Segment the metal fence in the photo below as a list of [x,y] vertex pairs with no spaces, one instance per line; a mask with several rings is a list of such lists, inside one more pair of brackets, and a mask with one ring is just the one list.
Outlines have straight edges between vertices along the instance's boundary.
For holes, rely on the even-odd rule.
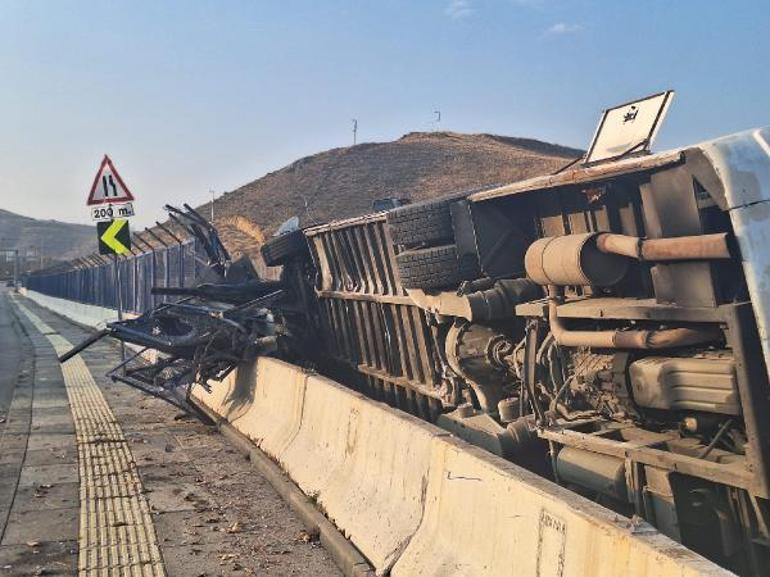
[[199,276],[206,261],[198,257],[198,246],[193,239],[163,248],[157,248],[114,260],[105,256],[100,264],[95,261],[85,264],[83,260],[71,270],[47,274],[35,274],[26,278],[25,286],[30,290],[51,296],[109,308],[117,308],[117,294],[115,290],[115,269],[117,265],[123,310],[129,312],[140,314],[165,301],[174,298],[151,294],[151,287],[190,287]]

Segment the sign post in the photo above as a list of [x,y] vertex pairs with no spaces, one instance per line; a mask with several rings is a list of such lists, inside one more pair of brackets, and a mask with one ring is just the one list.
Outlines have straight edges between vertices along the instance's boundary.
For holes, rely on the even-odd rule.
[[[123,320],[123,306],[118,256],[130,254],[131,246],[131,238],[129,224],[127,218],[134,216],[133,202],[134,197],[118,173],[109,157],[105,155],[94,179],[86,204],[90,208],[92,220],[97,223],[97,235],[100,255],[113,255],[113,280],[115,287],[115,298],[118,320]],[[126,359],[125,343],[121,342],[121,356],[124,364]],[[123,371],[125,375],[125,365]]]

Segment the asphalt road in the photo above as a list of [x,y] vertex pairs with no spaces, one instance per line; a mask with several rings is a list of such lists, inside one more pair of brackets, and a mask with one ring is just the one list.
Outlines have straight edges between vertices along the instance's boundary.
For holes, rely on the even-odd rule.
[[[150,512],[151,521],[167,577],[267,576],[336,577],[342,575],[329,555],[258,472],[216,430],[180,413],[177,409],[126,386],[112,383],[103,375],[121,359],[118,347],[104,340],[80,355],[118,422]],[[75,433],[82,413],[73,418],[69,381],[65,378],[49,339],[52,333],[76,344],[88,335],[86,331],[25,299],[20,302],[50,328],[51,334],[43,334],[12,304],[5,289],[0,294],[0,400],[5,422],[0,427],[0,577],[25,577],[41,575],[78,576],[78,559],[88,559],[80,548],[83,499],[83,466],[91,466],[78,453],[85,450]]]
[[7,287],[1,287],[0,292],[0,434],[4,431],[9,407],[12,401],[14,391],[19,372],[22,352],[21,343],[22,335],[19,328],[10,313],[9,307],[10,305],[6,297]]

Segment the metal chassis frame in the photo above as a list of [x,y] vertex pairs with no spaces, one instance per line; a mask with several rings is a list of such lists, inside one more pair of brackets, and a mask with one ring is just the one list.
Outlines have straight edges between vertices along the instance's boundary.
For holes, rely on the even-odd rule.
[[442,385],[444,377],[433,356],[442,352],[436,349],[433,331],[424,318],[425,312],[409,297],[401,286],[395,263],[395,252],[386,227],[384,212],[305,229],[313,264],[317,273],[315,294],[321,315],[331,326],[320,330],[330,341],[331,349],[341,352],[323,360],[331,371],[341,371],[350,377],[352,372],[361,389],[372,397],[432,421],[441,413],[444,402]]

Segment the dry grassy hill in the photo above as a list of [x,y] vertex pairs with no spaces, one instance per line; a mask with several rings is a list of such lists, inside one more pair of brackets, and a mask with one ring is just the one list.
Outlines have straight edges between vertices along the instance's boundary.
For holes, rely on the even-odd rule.
[[[225,242],[234,253],[246,253],[255,257],[260,240],[271,235],[282,222],[294,215],[299,216],[303,226],[371,212],[373,200],[389,197],[404,197],[417,201],[492,184],[508,183],[555,170],[583,152],[578,150],[535,140],[482,134],[473,135],[444,132],[408,134],[393,142],[360,144],[356,146],[333,149],[300,159],[218,198],[215,204],[216,220]],[[200,207],[202,214],[209,214],[209,204]]]
[[[410,133],[395,141],[363,144],[329,150],[305,157],[221,196],[215,204],[216,224],[224,241],[234,256],[249,255],[263,274],[275,275],[276,271],[267,271],[261,263],[258,246],[284,221],[296,214],[304,226],[370,213],[374,200],[392,197],[407,198],[414,202],[490,185],[507,183],[551,172],[583,153],[579,150],[530,139],[481,134],[463,134],[447,132],[426,133]],[[0,237],[7,248],[44,247],[45,254],[56,260],[70,258],[96,249],[93,227],[27,218],[0,209]],[[210,214],[210,205],[199,206],[202,215]],[[152,245],[158,244],[145,235]]]

